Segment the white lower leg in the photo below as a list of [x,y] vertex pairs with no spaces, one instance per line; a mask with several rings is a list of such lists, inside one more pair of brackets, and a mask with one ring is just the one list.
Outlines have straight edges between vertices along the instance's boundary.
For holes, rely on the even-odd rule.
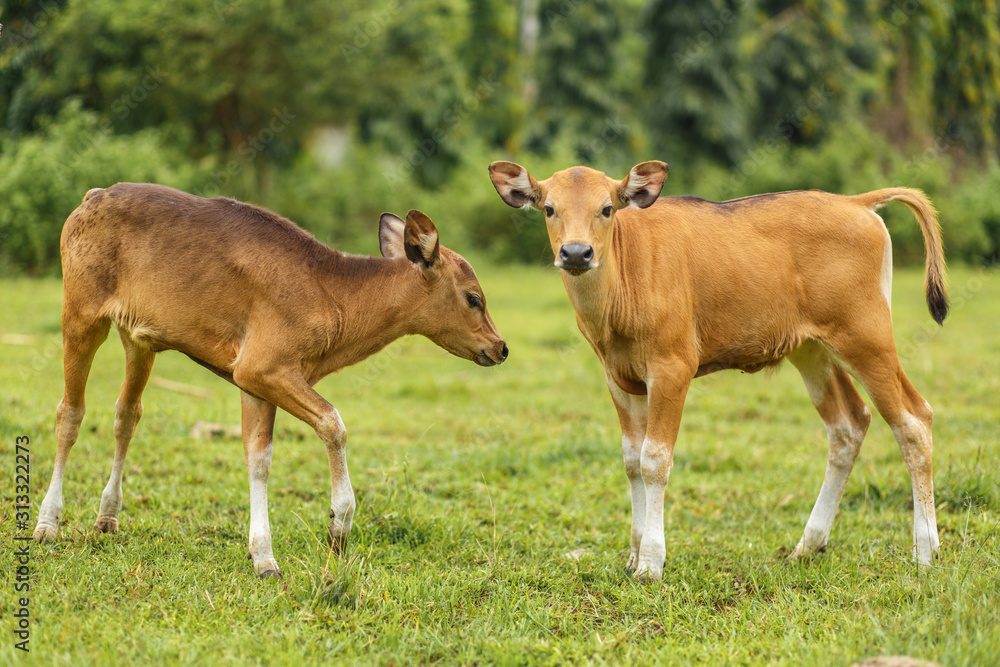
[[645,484],[645,503],[646,507],[645,528],[641,541],[635,573],[635,578],[657,579],[661,578],[666,551],[665,546],[663,509],[664,501],[665,485],[655,482]]
[[634,576],[639,579],[647,579],[652,580],[661,578],[665,556],[664,520],[663,511],[665,490],[672,466],[672,452],[663,452],[667,448],[662,445],[651,446],[648,442],[644,445],[641,460],[641,470],[644,483],[644,494],[645,510],[644,529],[639,550],[638,564]]
[[341,447],[329,452],[331,472],[331,500],[329,532],[328,536],[331,549],[338,553],[342,553],[345,548],[351,531],[356,504],[355,498],[347,467],[345,447]]
[[119,515],[122,504],[123,495],[121,486],[124,464],[124,460],[121,460],[116,456],[112,469],[111,476],[102,493],[98,516],[94,527],[101,532],[113,533],[117,531],[119,526]]
[[931,455],[932,447],[930,424],[904,412],[893,429],[911,477],[914,510],[913,517],[913,544],[914,554],[921,565],[929,565],[937,552],[939,545],[934,498]]
[[641,442],[633,444],[627,436],[622,436],[624,468],[630,484],[631,509],[630,555],[626,567],[627,572],[635,572],[639,563],[639,553],[644,532],[646,517],[645,483],[643,481],[641,473]]
[[846,483],[847,475],[843,470],[832,470],[828,464],[826,477],[822,485],[819,495],[807,522],[803,535],[790,557],[794,558],[806,556],[824,550],[827,545],[828,539],[836,514],[843,491],[843,484]]
[[825,477],[818,497],[806,525],[803,536],[790,557],[794,558],[802,557],[825,549],[832,526],[849,477],[861,446],[866,431],[854,429],[849,423],[835,426],[826,425],[830,443]]
[[340,484],[333,485],[331,496],[330,522],[328,540],[332,550],[341,554],[345,549],[352,528],[353,518],[356,507],[356,502],[349,478],[345,475]]
[[76,441],[85,411],[84,407],[75,408],[66,406],[64,401],[57,407],[57,424],[56,429],[57,451],[50,486],[40,506],[38,520],[33,536],[38,542],[57,537],[59,522],[63,507],[62,489],[64,474],[69,452]]
[[331,550],[341,554],[346,547],[352,525],[356,502],[350,479],[346,458],[347,431],[336,409],[332,409],[317,427],[316,432],[326,445],[331,476],[331,503],[329,515],[328,540]]
[[95,528],[103,532],[117,532],[119,525],[118,519],[122,503],[122,481],[125,462],[128,448],[136,427],[143,413],[143,408],[141,402],[133,405],[123,405],[119,402],[117,406],[115,425],[116,448],[114,462],[109,480],[102,494],[100,506]]
[[936,523],[936,513],[933,501],[933,489],[931,488],[928,495],[921,494],[914,485],[913,493],[914,515],[913,534],[914,554],[921,565],[930,565],[939,547],[939,538]]
[[54,469],[49,488],[40,506],[38,520],[33,535],[35,541],[43,541],[47,539],[54,539],[58,534],[59,523],[63,507],[62,497],[63,467],[58,467]]
[[267,486],[272,456],[272,446],[270,442],[266,447],[247,452],[247,464],[250,492],[250,508],[249,551],[256,575],[280,577],[279,569],[273,555],[267,503]]
[[646,511],[646,489],[642,477],[635,479],[630,479],[631,501],[632,512],[630,542],[630,556],[626,566],[627,571],[634,572],[639,564],[639,553],[645,531]]

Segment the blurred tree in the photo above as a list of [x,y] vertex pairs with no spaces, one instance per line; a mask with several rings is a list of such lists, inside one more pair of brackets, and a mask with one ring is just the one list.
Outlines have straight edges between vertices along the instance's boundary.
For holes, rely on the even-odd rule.
[[516,5],[504,0],[469,0],[469,32],[458,56],[466,71],[471,86],[486,84],[491,87],[490,100],[484,100],[476,115],[476,134],[491,146],[505,146],[524,123],[525,107],[520,88],[523,72],[519,58],[518,39],[518,14]]
[[873,122],[900,148],[929,141],[933,132],[935,104],[934,100],[935,44],[948,32],[949,20],[948,2],[944,0],[898,0],[881,6],[873,32],[873,39],[881,48],[881,74],[884,78],[879,88],[879,93],[870,109]]
[[602,155],[607,151],[629,153],[631,135],[635,133],[634,104],[638,73],[626,49],[635,44],[626,39],[627,29],[635,23],[639,3],[608,0],[541,0],[537,3],[523,3],[526,11],[537,5],[540,26],[535,61],[529,64],[537,91],[529,91],[530,107],[526,121],[527,140],[524,147],[544,154],[550,152],[554,144],[564,138],[583,163],[614,162],[614,156]]
[[963,152],[980,158],[1000,156],[1000,50],[1000,4],[995,0],[956,0],[950,4],[948,28],[942,31],[935,45],[935,59],[936,69],[934,78],[935,138],[932,147],[939,152],[959,145]]
[[34,274],[58,272],[60,231],[65,220],[91,187],[106,187],[125,180],[157,182],[189,190],[206,179],[176,147],[165,144],[160,134],[153,128],[126,135],[115,135],[102,130],[102,120],[95,112],[80,110],[79,99],[65,104],[55,119],[42,118],[39,132],[25,135],[0,156],[0,274],[22,271]]
[[385,177],[392,183],[413,178],[425,186],[441,185],[459,162],[463,143],[476,132],[472,119],[483,109],[494,103],[499,84],[492,80],[473,80],[457,56],[467,45],[469,19],[465,0],[423,0],[419,3],[390,0],[392,15],[382,31],[377,33],[357,64],[364,78],[351,89],[362,138],[379,141],[394,155]]
[[4,137],[13,138],[26,131],[39,130],[37,119],[52,116],[58,111],[58,104],[37,99],[33,92],[40,84],[46,71],[52,68],[53,56],[40,47],[40,35],[48,29],[63,7],[65,0],[8,0],[0,8],[0,21],[5,26],[0,40],[0,130],[0,148]]
[[761,0],[755,12],[754,27],[743,37],[742,61],[752,63],[752,74],[756,81],[759,112],[752,126],[754,137],[767,139],[777,137],[796,144],[814,143],[824,137],[833,123],[856,105],[859,96],[856,89],[864,72],[874,67],[879,52],[870,38],[872,9],[870,0]]
[[[157,126],[197,157],[218,154],[249,160],[262,154],[284,162],[297,152],[304,138],[315,128],[326,124],[359,125],[362,137],[381,140],[402,158],[409,175],[416,171],[436,183],[456,161],[458,139],[470,132],[466,119],[480,107],[487,108],[498,87],[497,79],[468,70],[456,55],[471,47],[464,0],[424,0],[418,3],[389,0],[374,4],[361,0],[310,2],[303,0],[185,0],[166,5],[137,0],[73,0],[50,11],[46,27],[26,46],[5,54],[2,85],[10,89],[12,102],[6,105],[7,124],[19,131],[36,129],[37,117],[54,115],[66,100],[76,97],[111,121],[110,130],[126,133]],[[487,11],[481,34],[503,18],[495,6]],[[489,63],[481,54],[476,61],[484,69]],[[27,5],[21,12],[30,15],[36,8]]]
[[85,107],[97,110],[110,119],[116,132],[132,132],[150,126],[169,126],[190,142],[194,155],[219,151],[255,154],[295,145],[312,122],[334,118],[339,110],[320,104],[321,91],[331,90],[331,77],[323,55],[338,26],[343,26],[343,6],[278,0],[239,0],[211,3],[189,0],[168,4],[152,4],[135,0],[71,0],[40,37],[39,48],[51,54],[52,68],[30,92],[31,97],[50,106],[73,96],[82,97]]
[[741,0],[709,0],[699,3],[684,3],[673,0],[652,0],[647,6],[643,29],[649,40],[649,48],[645,59],[644,76],[646,120],[657,154],[694,163],[706,158],[735,163],[745,154],[751,143],[752,120],[759,109],[756,82],[752,73],[755,63],[747,62],[748,53],[741,53],[741,39],[754,27],[751,6]]
[[715,0],[692,6],[667,0],[652,0],[644,26],[650,41],[645,70],[650,99],[647,105],[650,128],[654,140],[687,159],[721,161],[735,167],[747,160],[753,146],[772,150],[777,142],[816,142],[824,136],[830,124],[856,103],[866,70],[873,68],[880,52],[870,42],[873,9],[869,0]]

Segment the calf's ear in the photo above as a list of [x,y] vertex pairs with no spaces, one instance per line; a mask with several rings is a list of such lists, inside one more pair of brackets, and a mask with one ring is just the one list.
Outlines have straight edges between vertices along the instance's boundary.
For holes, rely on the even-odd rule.
[[618,185],[616,209],[620,209],[632,204],[640,208],[645,208],[653,204],[659,196],[668,174],[668,165],[660,161],[647,161],[634,166],[629,173]]
[[405,221],[404,236],[403,241],[405,256],[412,262],[420,264],[425,268],[432,268],[438,261],[440,254],[440,249],[438,232],[434,224],[428,216],[417,210],[410,210]]
[[490,163],[489,168],[490,177],[496,190],[505,203],[514,208],[541,208],[542,194],[538,183],[523,167],[515,163],[502,161]]
[[394,214],[388,213],[383,213],[380,218],[379,229],[379,243],[380,251],[383,257],[392,258],[405,257],[404,242],[404,233],[405,225],[404,221]]

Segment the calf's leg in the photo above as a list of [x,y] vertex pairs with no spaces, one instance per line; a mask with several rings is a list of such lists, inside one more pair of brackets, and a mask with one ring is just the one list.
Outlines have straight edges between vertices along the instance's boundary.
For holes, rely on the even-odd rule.
[[666,552],[665,548],[663,507],[665,490],[672,469],[674,447],[679,429],[686,394],[695,369],[679,361],[668,361],[652,369],[651,378],[647,380],[648,398],[648,421],[640,455],[640,472],[644,487],[645,508],[644,531],[640,545],[637,564],[634,576],[641,580],[655,580],[661,578]]
[[930,565],[939,547],[932,475],[932,409],[915,389],[901,367],[897,355],[887,310],[885,320],[876,322],[866,320],[844,328],[841,338],[836,341],[835,348],[868,392],[876,408],[892,429],[911,477],[913,500],[913,550],[919,564]]
[[242,391],[241,396],[242,418],[242,436],[245,454],[245,461],[249,479],[250,501],[249,552],[255,573],[262,578],[271,577],[280,578],[280,571],[273,555],[268,513],[267,486],[272,458],[273,444],[273,428],[276,409],[275,405]]
[[142,394],[148,380],[155,358],[155,353],[131,340],[127,335],[121,334],[126,356],[126,377],[123,383],[121,393],[116,403],[116,413],[114,431],[116,444],[114,460],[110,477],[101,497],[101,501],[95,528],[102,532],[117,532],[119,525],[119,515],[122,504],[122,479],[127,452],[136,427],[143,413]]
[[351,528],[356,502],[349,476],[346,460],[347,430],[337,410],[313,389],[299,373],[286,366],[276,365],[252,366],[245,364],[234,369],[234,381],[241,388],[290,413],[312,427],[326,446],[331,469],[331,503],[328,535],[331,548],[341,553],[346,545]]
[[626,565],[626,572],[635,573],[639,563],[639,553],[645,528],[646,511],[645,486],[641,471],[641,454],[646,432],[648,415],[647,396],[640,396],[629,394],[618,387],[609,375],[608,383],[618,414],[622,431],[622,448],[624,467],[630,484],[631,510],[630,555]]
[[110,327],[110,322],[105,319],[87,319],[72,304],[70,294],[64,294],[63,322],[63,343],[65,391],[56,413],[56,437],[57,447],[52,476],[48,490],[40,506],[37,524],[32,537],[39,542],[54,539],[57,535],[63,507],[62,485],[69,453],[77,439],[85,411],[85,387],[96,351],[106,338]]
[[832,526],[849,477],[871,420],[871,414],[861,398],[850,377],[834,359],[827,349],[817,342],[808,342],[788,357],[799,371],[806,385],[810,398],[825,424],[829,442],[827,465],[822,486],[801,539],[789,558],[798,559],[825,549]]

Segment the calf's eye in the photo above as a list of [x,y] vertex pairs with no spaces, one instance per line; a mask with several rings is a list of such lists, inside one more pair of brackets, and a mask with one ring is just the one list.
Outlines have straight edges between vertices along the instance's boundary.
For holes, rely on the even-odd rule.
[[477,295],[469,293],[471,294],[467,294],[467,301],[469,306],[474,309],[478,309],[482,307],[482,301]]
[[605,207],[602,211],[602,215],[606,218],[610,217],[612,212],[612,208],[610,205]]
[[544,208],[544,210],[546,217],[551,217],[554,213],[554,209],[550,206],[546,205]]

